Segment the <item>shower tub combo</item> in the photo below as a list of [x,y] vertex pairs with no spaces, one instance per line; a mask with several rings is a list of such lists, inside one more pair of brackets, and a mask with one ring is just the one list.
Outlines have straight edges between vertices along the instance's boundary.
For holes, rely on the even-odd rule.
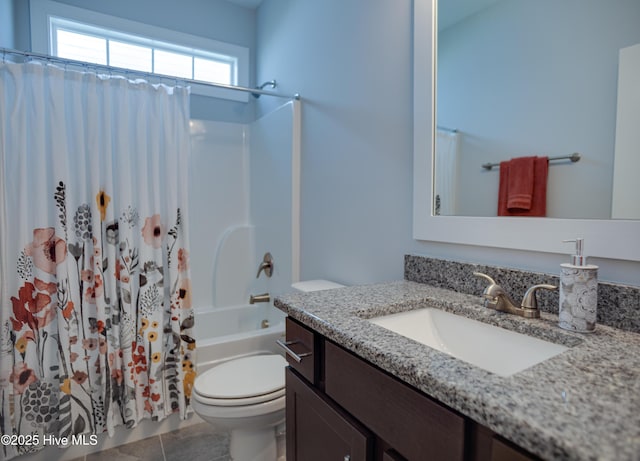
[[233,359],[252,355],[280,353],[275,340],[284,338],[284,314],[267,303],[256,305],[247,305],[218,308],[208,307],[196,308],[195,312],[196,320],[195,324],[198,360],[198,372],[201,373],[220,363]]
[[[299,101],[291,101],[247,125],[192,120],[193,139],[190,167],[190,209],[212,211],[198,214],[198,219],[191,222],[190,237],[192,251],[190,257],[197,352],[197,377],[193,386],[191,404],[196,414],[221,431],[230,431],[229,448],[232,459],[251,461],[272,461],[284,455],[278,447],[284,419],[284,370],[286,362],[276,342],[284,337],[284,314],[274,307],[268,299],[291,290],[291,282],[296,281],[299,264],[298,223]],[[275,270],[269,274],[257,270],[266,252],[274,255]]]

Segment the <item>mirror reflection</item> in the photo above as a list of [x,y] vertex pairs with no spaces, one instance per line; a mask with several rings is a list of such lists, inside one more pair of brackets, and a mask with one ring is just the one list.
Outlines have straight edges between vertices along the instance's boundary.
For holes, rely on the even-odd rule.
[[[438,0],[438,20],[436,110],[437,117],[434,214],[465,216],[527,215],[561,218],[640,219],[640,133],[640,6],[639,0],[473,0]],[[579,162],[565,158],[547,162],[546,158],[566,157],[579,153]],[[491,169],[482,167],[486,164],[495,164]]]

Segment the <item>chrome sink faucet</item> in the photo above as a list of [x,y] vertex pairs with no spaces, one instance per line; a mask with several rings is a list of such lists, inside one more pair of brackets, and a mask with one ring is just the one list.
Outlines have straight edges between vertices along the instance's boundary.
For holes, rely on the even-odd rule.
[[474,272],[473,275],[483,278],[490,283],[484,290],[482,295],[485,299],[485,307],[508,313],[518,315],[527,318],[540,318],[540,312],[537,305],[536,291],[539,289],[557,290],[557,286],[545,284],[535,285],[529,288],[524,295],[523,300],[520,306],[517,305],[503,288],[499,285],[489,276],[480,272]]

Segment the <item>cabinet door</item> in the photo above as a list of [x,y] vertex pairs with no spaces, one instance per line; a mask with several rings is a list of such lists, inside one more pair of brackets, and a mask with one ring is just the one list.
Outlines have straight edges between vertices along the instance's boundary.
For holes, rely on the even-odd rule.
[[369,461],[371,457],[372,437],[370,433],[301,379],[288,367],[286,371],[286,431],[287,435],[286,446],[288,461]]
[[354,355],[329,341],[325,341],[325,391],[328,396],[405,458],[411,461],[435,460],[464,461],[465,433],[465,418]]

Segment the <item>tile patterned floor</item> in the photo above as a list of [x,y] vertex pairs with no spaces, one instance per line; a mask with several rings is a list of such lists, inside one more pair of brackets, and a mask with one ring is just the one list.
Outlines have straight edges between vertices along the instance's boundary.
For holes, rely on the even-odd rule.
[[96,453],[72,461],[204,461],[231,461],[229,454],[229,434],[224,432],[216,432],[208,423],[200,423],[175,431],[152,437]]

